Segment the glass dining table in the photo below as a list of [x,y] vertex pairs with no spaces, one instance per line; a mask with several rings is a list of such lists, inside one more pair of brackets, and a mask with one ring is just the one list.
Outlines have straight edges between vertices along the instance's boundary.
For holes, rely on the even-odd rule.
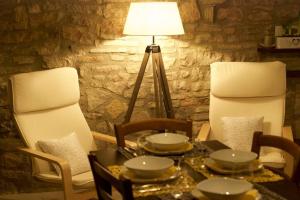
[[[181,154],[168,156],[174,160],[181,172],[179,177],[173,180],[154,183],[133,183],[133,190],[135,199],[141,200],[145,200],[149,199],[154,200],[170,200],[175,199],[190,200],[201,199],[194,194],[195,188],[198,183],[208,178],[215,176],[228,176],[232,178],[245,179],[252,183],[255,192],[247,199],[259,200],[300,200],[300,191],[296,184],[280,174],[269,169],[265,168],[258,173],[253,173],[248,176],[239,174],[221,174],[215,173],[203,165],[203,160],[212,152],[222,149],[226,149],[229,148],[217,140],[211,140],[209,141],[199,142],[193,143],[193,149],[187,152]],[[135,153],[130,151],[124,151],[115,145],[110,145],[106,144],[104,148],[100,148],[100,150],[95,151],[97,161],[109,169],[114,175],[118,176],[120,172],[120,169],[125,161],[135,156]]]

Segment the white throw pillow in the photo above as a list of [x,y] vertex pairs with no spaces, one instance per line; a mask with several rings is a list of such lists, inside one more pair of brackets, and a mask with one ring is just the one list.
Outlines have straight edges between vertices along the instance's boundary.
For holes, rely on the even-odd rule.
[[[69,135],[59,139],[55,139],[44,141],[39,141],[37,142],[40,148],[45,152],[67,160],[69,163],[71,168],[71,172],[72,176],[75,175],[85,172],[89,171],[90,169],[89,160],[88,162],[87,154],[81,145],[77,137],[76,133],[72,132],[74,133],[69,134]],[[61,173],[60,169],[55,163],[54,165],[55,169],[60,176]]]
[[263,117],[224,117],[220,120],[222,121],[223,131],[223,140],[222,142],[231,148],[235,150],[247,151],[251,151],[252,142],[253,138],[253,135],[255,131],[262,131],[263,129]]

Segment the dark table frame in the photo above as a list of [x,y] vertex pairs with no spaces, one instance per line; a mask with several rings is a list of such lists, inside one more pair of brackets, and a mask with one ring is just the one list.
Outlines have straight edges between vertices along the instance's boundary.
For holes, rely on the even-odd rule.
[[[286,179],[281,181],[271,182],[259,183],[259,185],[261,185],[278,194],[284,197],[289,200],[299,200],[300,198],[300,191],[296,184],[297,183],[292,182]],[[118,151],[116,147],[112,146],[110,147],[104,148],[100,150],[96,151],[96,155],[98,162],[105,166],[114,165],[122,165],[124,161],[128,160]],[[213,141],[206,141],[202,143],[209,149],[207,150],[213,151],[221,149],[228,148],[228,147],[219,142],[215,140],[211,140]],[[205,177],[199,173],[196,172],[187,166],[187,170],[189,174],[193,177],[195,181],[200,181],[204,179],[205,179]]]

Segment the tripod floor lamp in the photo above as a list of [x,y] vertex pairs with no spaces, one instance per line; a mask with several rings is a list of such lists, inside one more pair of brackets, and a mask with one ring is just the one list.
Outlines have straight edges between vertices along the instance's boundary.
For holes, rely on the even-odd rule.
[[129,122],[131,117],[138,94],[146,68],[150,55],[152,56],[152,62],[153,72],[156,113],[157,117],[162,117],[165,110],[167,118],[174,118],[174,113],[164,66],[160,46],[155,44],[155,36],[170,35],[177,35],[184,34],[182,23],[176,2],[136,2],[130,4],[129,12],[126,21],[123,33],[127,35],[146,36],[152,36],[152,44],[147,46],[135,84],[132,96],[130,100],[124,123]]

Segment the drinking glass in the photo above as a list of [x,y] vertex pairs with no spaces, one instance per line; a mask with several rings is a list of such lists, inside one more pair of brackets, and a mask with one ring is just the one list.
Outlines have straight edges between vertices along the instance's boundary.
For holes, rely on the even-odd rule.
[[[181,174],[178,178],[184,180],[184,176],[183,173],[187,173],[183,171],[184,168],[183,167],[185,155],[184,154],[180,156],[179,155],[176,165],[177,170],[179,170]],[[174,198],[175,199],[181,199],[181,198],[183,194],[183,192],[179,190],[178,190],[171,192],[171,194]],[[181,186],[181,187],[185,187],[186,188],[190,186],[184,181]],[[169,184],[168,184],[169,186],[171,185]]]
[[141,135],[143,136],[139,136],[137,139],[137,147],[136,152],[138,156],[146,155],[145,154],[144,146],[146,141],[145,140],[145,135]]

